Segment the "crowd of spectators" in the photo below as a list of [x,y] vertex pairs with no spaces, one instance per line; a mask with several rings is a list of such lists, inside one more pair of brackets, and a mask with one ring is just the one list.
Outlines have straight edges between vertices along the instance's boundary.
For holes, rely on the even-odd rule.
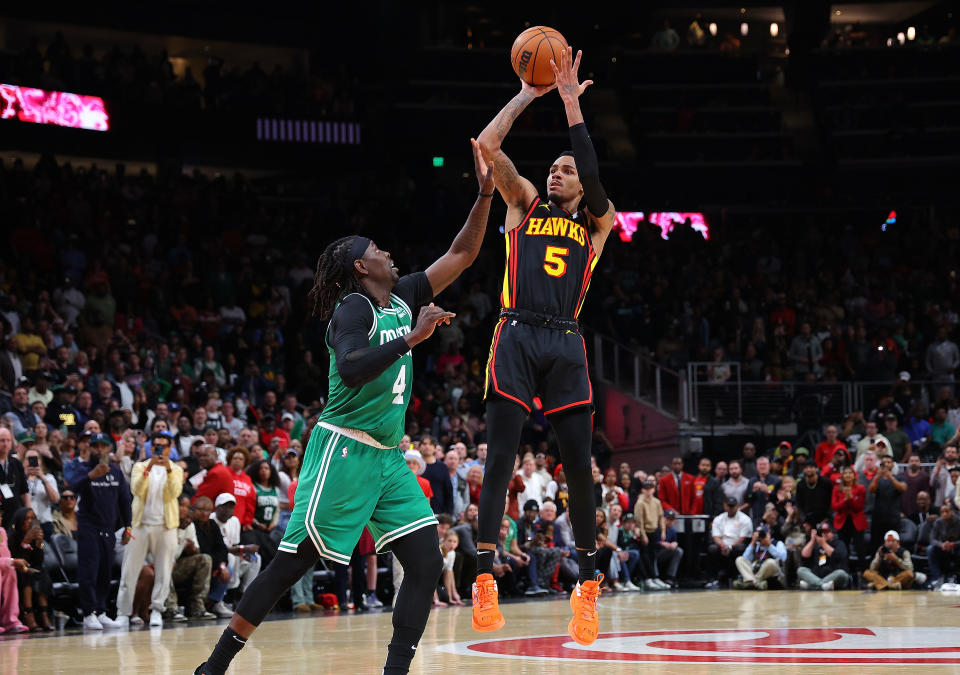
[[[326,382],[322,322],[304,319],[317,233],[305,234],[304,223],[337,222],[391,242],[398,234],[372,232],[377,203],[362,206],[349,176],[320,201],[274,199],[304,188],[174,174],[157,176],[60,165],[46,157],[30,170],[17,161],[0,167],[0,196],[8,208],[11,237],[0,271],[0,469],[3,480],[3,544],[11,549],[0,578],[6,625],[50,628],[51,566],[42,553],[47,546],[79,550],[77,607],[90,627],[228,615],[230,603],[274,553],[289,512],[305,432],[323,406]],[[640,230],[630,245],[612,239],[595,274],[584,321],[680,369],[690,359],[739,357],[747,379],[825,382],[854,378],[897,383],[870,411],[841,420],[815,455],[783,444],[765,453],[746,447],[738,461],[699,464],[697,475],[685,475],[683,460],[651,473],[608,465],[611,447],[599,427],[594,442],[599,562],[613,588],[657,590],[677,585],[702,553],[713,576],[736,578],[747,587],[814,581],[800,571],[822,555],[831,562],[810,572],[875,571],[874,587],[910,584],[903,574],[924,551],[932,582],[947,577],[954,568],[957,416],[952,384],[959,357],[951,336],[957,325],[956,231],[934,219],[921,237],[905,230],[862,232],[849,223],[828,239],[829,223],[785,228],[779,240],[762,236],[763,223],[717,233],[710,242],[681,236],[665,243],[653,230]],[[493,240],[476,265],[444,298],[458,319],[416,356],[418,373],[408,418],[411,467],[420,470],[441,524],[447,567],[436,601],[455,603],[470,595],[477,503],[486,453],[482,395],[484,362],[495,305],[500,249]],[[496,569],[504,595],[558,592],[577,578],[565,483],[547,419],[536,410],[524,428],[515,480],[511,482]],[[362,609],[388,599],[373,556],[357,553],[351,602]],[[420,269],[443,244],[434,236],[394,248],[399,263]],[[465,198],[441,187],[421,212],[450,217]],[[696,513],[712,518],[707,541],[693,541],[677,520]],[[321,606],[310,578],[298,587],[293,606],[305,612]],[[347,606],[345,570],[336,571],[341,594],[328,603]],[[381,186],[382,190],[413,196],[410,180]],[[901,544],[877,556],[890,531]],[[106,614],[116,589],[117,619]]]
[[245,111],[263,114],[303,114],[352,118],[357,114],[356,85],[347,71],[333,73],[308,73],[302,64],[295,62],[285,67],[279,63],[267,69],[258,62],[232,62],[213,54],[207,56],[202,71],[197,72],[185,65],[178,74],[166,50],[148,54],[137,42],[127,46],[95,47],[91,44],[71,45],[60,31],[50,38],[33,37],[22,51],[2,55],[6,83],[101,96],[111,101],[169,107],[181,110],[210,110]]

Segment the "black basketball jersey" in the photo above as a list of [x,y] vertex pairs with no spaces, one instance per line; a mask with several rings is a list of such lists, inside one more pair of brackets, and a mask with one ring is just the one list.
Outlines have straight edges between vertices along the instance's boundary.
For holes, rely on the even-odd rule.
[[592,245],[585,212],[581,210],[572,214],[563,208],[541,201],[539,197],[533,202],[520,225],[506,234],[506,266],[501,297],[501,306],[505,309],[515,308],[567,318],[578,318],[598,256]]

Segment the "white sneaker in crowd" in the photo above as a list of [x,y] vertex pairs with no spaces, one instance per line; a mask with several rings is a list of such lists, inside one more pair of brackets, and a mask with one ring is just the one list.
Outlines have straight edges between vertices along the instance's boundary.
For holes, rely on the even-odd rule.
[[619,592],[623,592],[627,590],[625,586],[617,580],[612,583],[612,586],[614,590]]
[[821,590],[824,591],[833,591],[834,589],[834,582],[832,581],[828,581],[821,584]]
[[809,582],[803,581],[805,580],[800,580],[799,583],[799,588],[802,590],[809,590],[810,586]]
[[130,625],[139,626],[144,623],[143,619],[138,615],[130,617],[129,621]]
[[639,586],[635,585],[630,579],[624,583],[625,590],[633,592],[639,591],[643,590]]
[[119,613],[114,622],[116,628],[128,628],[130,624],[130,618],[124,615],[119,615]]
[[378,598],[375,592],[366,594],[366,603],[368,608],[382,608],[384,605]]
[[223,601],[219,601],[211,607],[211,611],[215,614],[220,618],[231,618],[234,614],[233,610],[228,608]]
[[163,627],[163,620],[160,612],[156,610],[152,610],[150,616],[149,624],[151,628],[156,627]]
[[103,630],[104,626],[100,622],[94,614],[90,614],[85,616],[83,622],[83,628],[87,630]]
[[111,629],[124,627],[123,624],[117,621],[110,618],[106,613],[102,613],[96,617],[97,619],[104,629]]

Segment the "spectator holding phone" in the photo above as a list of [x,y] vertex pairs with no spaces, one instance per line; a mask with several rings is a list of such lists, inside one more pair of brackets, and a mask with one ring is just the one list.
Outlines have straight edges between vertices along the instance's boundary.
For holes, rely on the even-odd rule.
[[69,485],[79,497],[77,542],[78,546],[78,563],[79,605],[84,617],[83,628],[91,630],[122,627],[105,613],[110,589],[110,578],[115,546],[115,533],[118,523],[124,528],[122,543],[128,545],[131,535],[131,493],[120,467],[110,462],[110,451],[114,445],[109,434],[97,433],[90,438],[90,458],[80,466]]
[[158,433],[151,439],[152,458],[133,464],[130,487],[133,496],[132,513],[132,541],[125,547],[117,601],[118,615],[117,620],[122,627],[127,627],[131,620],[135,592],[138,578],[148,553],[153,557],[155,575],[151,601],[150,627],[162,627],[162,616],[177,545],[177,530],[180,522],[178,500],[183,488],[183,469],[170,461],[171,439],[162,433]]
[[55,477],[46,472],[39,452],[35,448],[31,448],[24,453],[25,468],[25,476],[30,497],[31,507],[36,515],[37,522],[42,529],[45,539],[49,540],[53,533],[53,506],[59,502],[59,494]]
[[[17,571],[17,582],[20,598],[20,609],[24,622],[31,631],[42,630],[54,631],[47,603],[51,585],[49,576],[43,566],[44,535],[33,510],[27,507],[21,507],[14,516],[10,531],[10,547],[13,557],[25,560],[28,566]],[[40,616],[40,624],[37,623],[36,615]],[[36,613],[34,603],[35,599],[38,605]]]

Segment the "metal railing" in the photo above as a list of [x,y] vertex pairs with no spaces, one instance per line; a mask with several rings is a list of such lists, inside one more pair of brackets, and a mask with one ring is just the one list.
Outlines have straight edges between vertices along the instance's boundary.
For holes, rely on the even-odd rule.
[[666,367],[634,349],[597,332],[592,332],[592,363],[595,377],[619,390],[651,405],[661,412],[678,419],[686,419],[688,415],[688,397],[685,374]]
[[745,381],[742,376],[741,364],[737,362],[689,362],[687,368],[689,421],[712,424],[785,424],[796,423],[801,426],[820,426],[825,420],[839,421],[854,407],[854,384],[849,382],[823,383],[799,381],[757,382]]
[[[759,425],[797,424],[799,428],[819,428],[828,423],[840,423],[851,411],[860,410],[867,414],[877,403],[880,396],[893,392],[896,383],[863,381],[825,382],[791,381],[752,381],[745,379],[741,363],[733,361],[715,362],[688,362],[685,369],[678,372],[656,361],[648,355],[603,334],[587,329],[592,349],[591,360],[595,378],[679,420],[703,424],[728,425],[740,424]],[[927,405],[940,398],[939,389],[947,386],[955,396],[958,384],[950,382],[914,380],[910,382],[914,398]]]

